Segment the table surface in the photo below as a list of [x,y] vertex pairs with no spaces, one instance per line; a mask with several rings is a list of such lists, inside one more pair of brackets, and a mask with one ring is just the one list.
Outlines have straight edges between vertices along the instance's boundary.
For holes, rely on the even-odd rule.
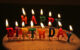
[[[44,27],[46,28],[45,31],[46,29],[46,34],[44,35],[46,35],[45,39],[39,40],[38,36],[38,32],[37,35],[37,39],[32,40],[34,41],[30,40],[23,40],[25,41],[21,40],[9,41],[8,40],[6,35],[3,39],[3,45],[7,48],[11,50],[77,50],[80,46],[80,39],[74,34],[72,34],[71,39],[69,44],[64,38],[59,40],[58,41],[56,37],[58,30],[59,29],[55,28],[56,32],[55,30],[55,35],[51,41],[49,41],[49,39],[47,35],[50,33],[48,33],[49,29],[48,27]],[[40,26],[35,26],[36,30],[40,28]],[[31,28],[29,27],[28,27],[26,28]],[[64,31],[66,31],[65,29]]]

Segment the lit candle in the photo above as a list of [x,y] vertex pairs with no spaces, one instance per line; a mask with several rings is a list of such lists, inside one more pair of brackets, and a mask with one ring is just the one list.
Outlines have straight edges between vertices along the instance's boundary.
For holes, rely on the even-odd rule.
[[50,10],[49,12],[48,23],[50,21],[52,24],[54,22],[54,18],[50,17],[52,16],[52,14]]
[[34,15],[35,14],[33,9],[31,10],[32,14],[32,20],[36,25],[37,23],[36,19]]
[[14,35],[14,31],[12,27],[9,27],[9,24],[7,18],[6,20],[6,27],[8,40],[10,39],[11,40],[12,39]]
[[66,32],[68,37],[68,40],[66,41],[70,42],[70,38],[72,34],[73,29],[71,25],[69,25],[69,27],[70,31],[68,32]]
[[[50,38],[54,36],[55,32],[55,30],[52,26],[52,24],[49,20],[48,24],[49,26],[49,41],[50,39]],[[53,32],[52,33],[52,31],[53,31]]]
[[25,39],[28,32],[28,30],[29,29],[25,28],[25,24],[26,23],[22,22],[22,29],[23,41]]
[[64,37],[62,27],[61,29],[62,25],[60,21],[58,21],[58,24],[60,28],[59,27],[57,38],[58,36],[58,41],[59,39],[60,34],[63,38]]
[[33,40],[36,28],[34,28],[34,26],[33,21],[30,22],[31,28],[28,30],[31,31],[31,36],[32,40]]
[[44,40],[45,36],[45,29],[43,28],[45,28],[43,23],[41,22],[40,24],[42,28],[40,29],[38,29],[39,35],[40,40],[41,38],[42,35]]
[[26,13],[23,7],[22,10],[23,15],[21,15],[22,22],[26,22],[24,23],[27,24],[27,18]]
[[[54,20],[58,23],[58,21],[61,21],[61,14],[59,12],[57,16],[57,17],[59,17]],[[56,26],[58,29],[58,24]]]
[[40,18],[41,22],[45,22],[46,18],[47,17],[43,16],[43,9],[41,9],[40,12]]
[[19,32],[17,31],[19,31],[18,28],[19,30],[18,26],[18,22],[16,20],[15,24],[16,28],[15,26],[16,33],[16,37],[18,37]]

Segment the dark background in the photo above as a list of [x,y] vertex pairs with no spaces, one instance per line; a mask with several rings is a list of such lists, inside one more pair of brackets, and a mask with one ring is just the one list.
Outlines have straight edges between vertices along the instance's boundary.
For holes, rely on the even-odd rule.
[[[57,18],[57,14],[60,13],[62,18],[61,17],[62,21],[61,21],[63,25],[63,29],[69,30],[68,24],[69,26],[71,24],[73,27],[74,32],[73,30],[73,32],[76,36],[80,38],[80,30],[79,32],[80,28],[80,4],[78,0],[75,1],[75,0],[70,1],[72,0],[68,1],[70,0],[59,0],[61,1],[55,0],[57,1],[53,0],[22,0],[24,1],[20,0],[16,0],[18,1],[14,0],[15,1],[10,0],[3,0],[1,1],[0,2],[0,33],[1,31],[0,36],[0,45],[1,43],[0,47],[1,45],[0,49],[5,50],[7,49],[2,45],[2,40],[3,38],[6,34],[5,19],[7,18],[9,22],[10,27],[13,27],[14,29],[15,25],[15,24],[16,19],[19,23],[20,28],[21,26],[21,18],[20,18],[22,14],[22,12],[21,8],[24,7],[26,11],[28,19],[28,24],[25,26],[29,26],[30,25],[29,21],[30,22],[32,14],[31,13],[31,9],[33,8],[35,12],[35,15],[37,19],[38,23],[37,25],[41,25],[39,24],[40,22],[39,18],[40,19],[39,17],[40,15],[40,12],[39,12],[41,8],[44,10],[44,16],[46,16],[46,20],[48,16],[48,12],[51,11],[52,11],[52,16],[53,18]],[[56,22],[55,23],[54,21],[53,26],[56,27]],[[46,22],[44,23],[47,27],[47,19]]]

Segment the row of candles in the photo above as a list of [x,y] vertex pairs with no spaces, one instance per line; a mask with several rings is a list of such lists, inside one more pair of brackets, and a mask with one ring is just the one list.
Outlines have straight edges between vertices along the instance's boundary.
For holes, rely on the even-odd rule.
[[[16,26],[14,31],[12,27],[9,27],[9,24],[7,18],[6,21],[6,28],[8,35],[8,39],[12,38],[14,34],[15,33],[16,33],[16,37],[20,36],[21,38],[23,34],[23,39],[25,39],[25,34],[30,32],[31,30],[31,37],[33,41],[34,35],[36,32],[36,28],[34,28],[34,23],[37,24],[36,17],[35,19],[34,13],[35,15],[33,8],[32,11],[33,16],[32,14],[32,19],[30,23],[31,27],[30,29],[29,27],[29,29],[25,27],[25,24],[27,24],[27,18],[24,8],[22,8],[22,11],[24,15],[21,16],[22,22],[22,28],[18,27],[18,22],[16,20],[15,24]],[[53,21],[54,23],[54,18],[51,17],[52,15],[51,11],[50,10],[49,15],[50,17],[48,18],[49,32],[49,39],[54,36],[55,32],[55,30],[52,26]],[[40,29],[38,29],[39,35],[39,39],[40,37],[40,40],[42,35],[44,39],[45,37],[45,28],[44,30],[45,27],[43,23],[42,22],[44,22],[45,17],[43,17],[43,10],[41,8],[41,12],[40,10],[41,14],[40,18],[41,16],[40,20],[41,19],[41,23],[40,24],[42,28]],[[61,22],[57,19],[58,24],[60,28],[59,29],[57,37],[58,37],[58,39],[61,34],[63,38],[64,34],[62,27],[61,29],[62,25]],[[73,30],[71,25],[69,25],[70,31],[71,32],[67,32],[68,39],[68,43],[71,35],[71,33]],[[53,30],[53,35],[51,34],[51,30]],[[61,18],[60,14],[58,14],[58,17]],[[25,17],[24,18],[24,16],[25,16]],[[70,33],[70,34],[69,35],[69,33]]]

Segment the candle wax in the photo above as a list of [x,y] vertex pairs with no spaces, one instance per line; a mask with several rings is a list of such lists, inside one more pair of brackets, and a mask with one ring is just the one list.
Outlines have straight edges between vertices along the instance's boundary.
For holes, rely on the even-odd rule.
[[16,37],[18,37],[19,32],[18,31],[18,27],[15,27],[16,33]]
[[41,22],[45,22],[46,18],[45,16],[40,16],[40,18]]
[[53,27],[50,27],[49,30],[49,37],[53,37],[55,33],[55,31]]
[[25,16],[21,15],[22,22],[26,22],[24,23],[27,24],[27,16]]
[[62,36],[63,37],[64,37],[62,28],[59,28],[58,34],[57,36],[58,38],[61,34]]
[[52,22],[53,23],[54,22],[54,18],[50,17],[48,17],[48,21]]
[[12,27],[8,27],[6,28],[7,32],[7,37],[13,37],[14,35],[14,31]]
[[30,28],[29,31],[31,31],[31,38],[34,38],[34,33],[36,32],[33,32],[37,29],[33,28]]
[[32,20],[36,25],[37,23],[35,16],[33,14],[32,19]]
[[40,29],[38,30],[39,34],[39,38],[41,39],[41,35],[42,35],[44,39],[45,37],[45,29]]
[[68,37],[68,41],[67,39],[68,43],[70,40],[70,38],[72,34],[71,32],[66,32]]

